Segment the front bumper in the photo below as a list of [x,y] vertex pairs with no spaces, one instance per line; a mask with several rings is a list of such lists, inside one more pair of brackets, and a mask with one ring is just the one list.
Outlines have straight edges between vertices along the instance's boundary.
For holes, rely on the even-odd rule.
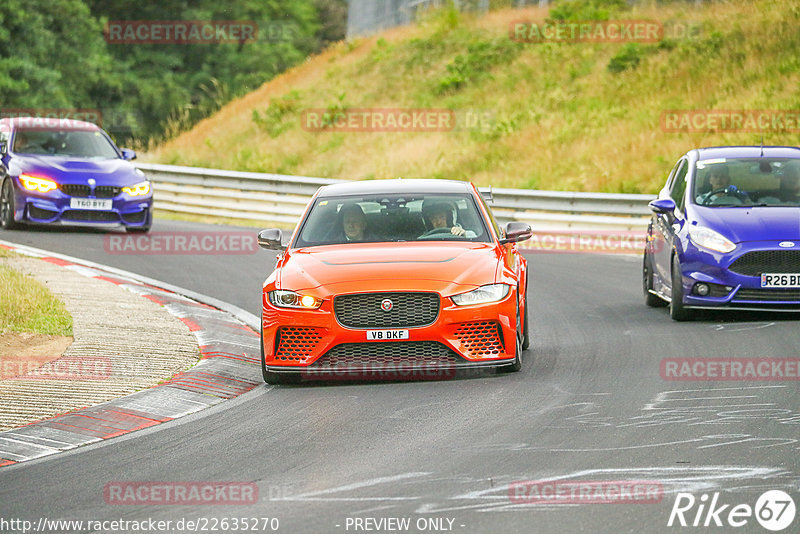
[[[409,372],[418,378],[439,377],[460,369],[504,366],[513,362],[516,355],[516,294],[513,290],[502,300],[495,303],[465,306],[456,306],[449,298],[439,296],[439,314],[430,325],[417,327],[390,326],[371,328],[348,328],[339,323],[333,310],[332,299],[326,299],[318,310],[286,309],[272,305],[264,291],[262,313],[264,365],[268,371],[278,373],[301,373],[310,377],[354,376],[364,378],[396,375],[399,379]],[[408,331],[408,339],[385,341],[367,341],[367,330],[403,329]]]
[[[747,254],[757,252],[795,253],[777,245],[781,241],[759,241],[738,244],[736,250],[728,254],[716,254],[697,248],[688,251],[681,263],[685,305],[692,308],[783,311],[800,312],[800,288],[765,288],[761,286],[761,273],[785,272],[788,268],[784,264],[764,265],[758,272],[743,274],[737,271],[738,267],[730,268],[736,260]],[[699,283],[707,284],[711,290],[708,296],[698,296],[696,288]],[[800,263],[797,270],[793,274],[800,274]],[[796,253],[800,258],[800,249]]]
[[[103,200],[111,200],[111,209],[104,210],[76,209],[71,207],[71,196],[58,189],[45,193],[34,192],[23,189],[15,178],[15,220],[19,222],[77,226],[128,227],[149,227],[152,223],[152,193],[144,196],[133,197],[121,192],[111,197],[104,197]],[[87,197],[74,197],[77,198],[97,198],[91,195]]]

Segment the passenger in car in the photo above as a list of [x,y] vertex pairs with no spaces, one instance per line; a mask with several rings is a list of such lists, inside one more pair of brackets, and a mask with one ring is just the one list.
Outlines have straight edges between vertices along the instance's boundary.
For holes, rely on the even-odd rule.
[[357,204],[345,204],[339,211],[344,242],[371,241],[378,239],[375,233],[368,228],[367,219],[361,206]]
[[780,185],[778,195],[782,202],[800,203],[800,181],[796,168],[792,167],[786,167],[780,178]]

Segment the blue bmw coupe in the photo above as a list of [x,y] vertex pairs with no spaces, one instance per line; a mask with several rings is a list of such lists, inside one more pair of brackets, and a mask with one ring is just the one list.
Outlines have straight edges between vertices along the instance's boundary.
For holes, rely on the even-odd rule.
[[21,117],[0,120],[0,228],[11,228],[25,223],[123,227],[130,232],[148,232],[152,223],[152,187],[144,174],[129,162],[137,156],[132,150],[118,148],[104,131],[96,125],[82,121]]
[[643,289],[646,304],[653,307],[669,305],[671,318],[678,321],[691,319],[695,309],[735,309],[800,311],[800,147],[739,146],[694,149],[682,156],[675,165],[657,199],[649,203],[653,213],[648,229],[643,261]]

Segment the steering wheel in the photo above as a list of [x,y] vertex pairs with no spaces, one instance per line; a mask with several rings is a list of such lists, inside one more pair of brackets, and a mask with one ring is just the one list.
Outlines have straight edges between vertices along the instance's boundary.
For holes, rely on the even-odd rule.
[[423,238],[439,234],[451,234],[451,227],[438,227],[440,228],[435,228],[428,231],[419,236],[419,238]]
[[739,190],[735,188],[731,189],[732,186],[726,186],[726,187],[713,190],[706,194],[700,204],[705,206],[710,205],[713,196],[719,193],[723,193],[727,196],[733,196],[737,198],[743,202],[751,200],[750,199],[746,192]]

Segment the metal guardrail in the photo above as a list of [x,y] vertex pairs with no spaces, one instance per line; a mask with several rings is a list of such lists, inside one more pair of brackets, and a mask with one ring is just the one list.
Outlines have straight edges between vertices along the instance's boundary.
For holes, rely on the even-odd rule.
[[[187,214],[208,215],[243,220],[253,220],[271,224],[292,225],[297,223],[309,199],[320,186],[337,183],[343,180],[235,171],[141,163],[137,165],[154,184],[156,209]],[[492,210],[500,221],[522,221],[531,223],[535,229],[566,229],[599,228],[613,230],[641,230],[646,226],[650,212],[647,205],[654,197],[650,195],[626,194],[587,193],[492,188]]]

